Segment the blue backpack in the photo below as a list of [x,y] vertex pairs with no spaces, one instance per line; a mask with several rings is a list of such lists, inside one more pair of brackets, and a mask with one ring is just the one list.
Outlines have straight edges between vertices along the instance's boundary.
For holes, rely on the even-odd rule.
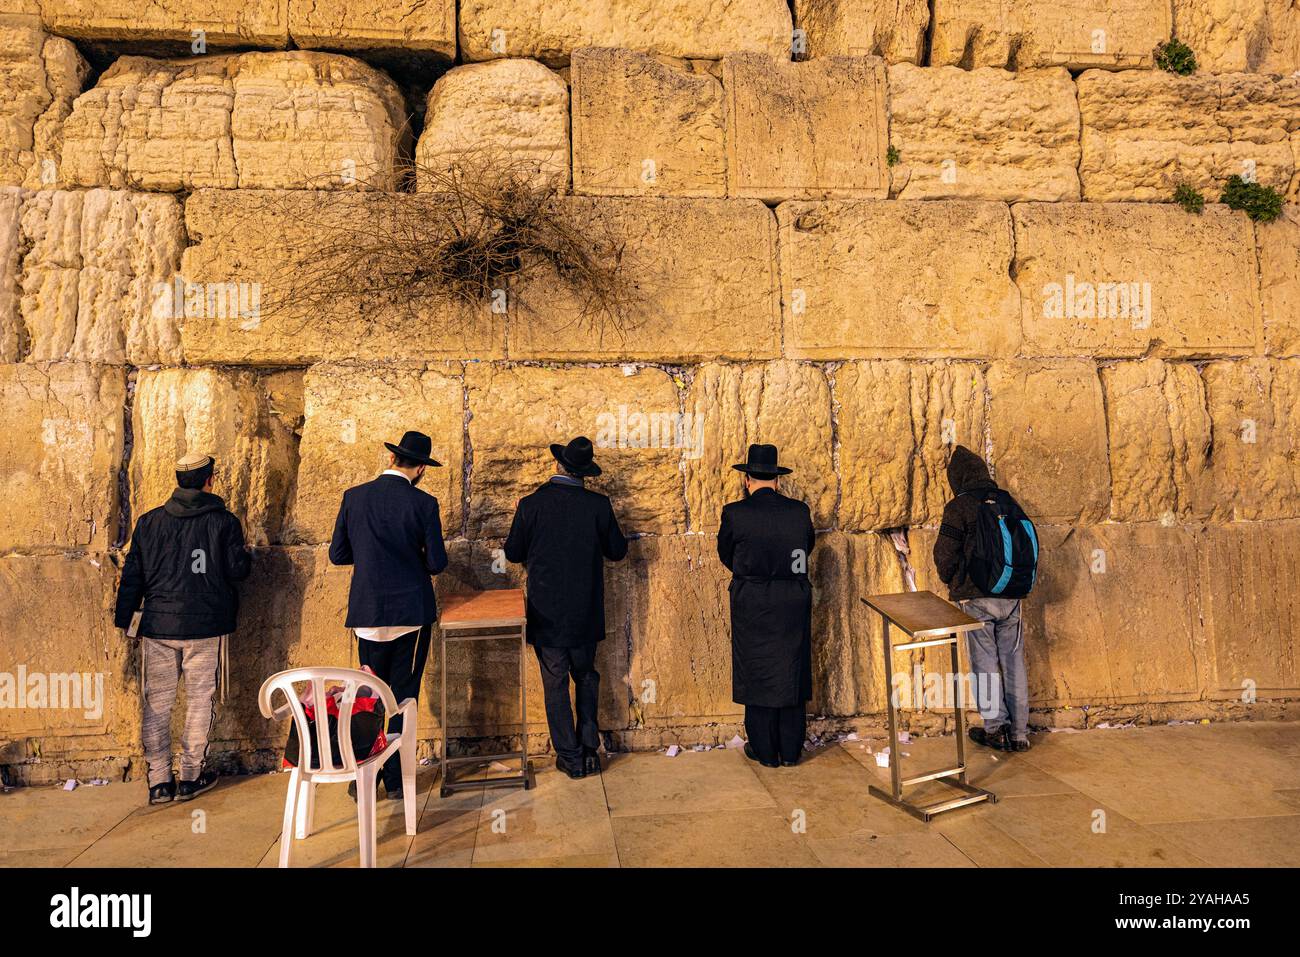
[[1035,527],[1011,494],[997,487],[961,493],[980,496],[975,525],[973,546],[966,569],[967,578],[988,597],[1018,599],[1027,596],[1035,583],[1039,548]]

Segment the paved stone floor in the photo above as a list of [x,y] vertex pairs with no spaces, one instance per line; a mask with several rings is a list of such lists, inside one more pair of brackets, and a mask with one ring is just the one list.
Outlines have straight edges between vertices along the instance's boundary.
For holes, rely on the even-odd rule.
[[[382,800],[379,825],[381,867],[742,865],[773,866],[1300,866],[1300,723],[1244,723],[1039,734],[1027,755],[999,755],[971,746],[972,782],[996,791],[1001,801],[952,812],[926,825],[866,794],[867,784],[887,777],[872,753],[883,741],[847,741],[811,752],[797,768],[761,769],[735,750],[609,755],[602,776],[571,782],[542,761],[532,790],[474,790],[439,799],[431,767],[421,770],[419,833],[406,837],[399,805]],[[15,789],[0,797],[0,866],[276,866],[286,775],[234,777],[192,803],[145,807],[143,782],[92,787]],[[340,784],[318,790],[317,834],[295,845],[295,865],[357,866],[355,808]],[[952,738],[925,738],[904,745],[904,774],[944,766],[952,752]],[[916,790],[937,797],[950,791],[934,782]]]

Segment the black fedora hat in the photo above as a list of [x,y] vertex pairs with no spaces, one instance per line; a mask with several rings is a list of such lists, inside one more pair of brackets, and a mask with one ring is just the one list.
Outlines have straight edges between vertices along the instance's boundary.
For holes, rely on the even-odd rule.
[[603,470],[593,461],[594,452],[592,442],[585,435],[572,439],[566,446],[555,443],[550,445],[550,450],[555,459],[571,473],[578,476],[591,477],[599,476]]
[[440,467],[442,464],[430,457],[431,447],[431,440],[429,436],[417,431],[407,431],[403,436],[401,442],[397,445],[387,442],[383,443],[389,451],[403,458],[434,467]]
[[748,449],[748,454],[746,463],[732,465],[734,469],[761,479],[771,479],[779,475],[790,474],[792,469],[778,465],[778,451],[776,445],[766,444],[751,444]]

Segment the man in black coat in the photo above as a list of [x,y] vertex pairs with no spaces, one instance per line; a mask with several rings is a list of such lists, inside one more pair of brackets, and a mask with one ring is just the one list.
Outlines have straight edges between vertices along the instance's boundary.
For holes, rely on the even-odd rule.
[[[597,714],[600,675],[595,669],[596,644],[605,638],[603,590],[603,560],[618,561],[626,557],[627,545],[607,496],[584,488],[584,479],[602,474],[593,460],[592,442],[581,436],[563,446],[552,444],[549,449],[557,462],[557,472],[548,482],[519,501],[504,549],[506,559],[527,567],[527,639],[533,646],[540,666],[548,724],[558,769],[575,779],[600,772]],[[576,725],[569,698],[569,677],[573,677],[577,712]]]
[[[235,583],[247,577],[251,563],[240,522],[212,492],[216,464],[210,455],[192,452],[175,463],[177,488],[166,503],[143,514],[136,524],[118,588],[114,619],[116,627],[130,631],[136,611],[142,613],[136,633],[142,640],[143,698],[142,742],[148,767],[149,801],[154,804],[189,800],[216,785],[217,773],[204,769],[208,739],[215,717],[214,703],[227,639],[236,627],[238,599]],[[172,776],[171,716],[182,675],[185,683],[187,707],[182,739],[179,791]]]
[[[418,697],[437,613],[432,578],[448,566],[437,498],[417,488],[427,466],[440,467],[431,456],[431,437],[415,431],[407,431],[400,444],[384,443],[390,454],[390,467],[373,480],[345,491],[328,553],[333,565],[353,565],[346,623],[358,639],[358,660],[389,685],[398,702]],[[381,771],[387,797],[394,800],[403,798],[400,756],[394,753]],[[387,724],[390,734],[402,731],[402,715],[393,715]]]
[[733,701],[745,706],[746,756],[768,767],[797,764],[802,750],[806,726],[806,703],[811,697],[811,626],[812,592],[808,576],[808,559],[816,541],[808,505],[782,495],[777,488],[777,477],[792,471],[778,464],[778,451],[774,445],[751,444],[746,462],[732,467],[744,473],[745,499],[724,505],[717,541],[718,556],[733,575],[729,588],[732,630]]

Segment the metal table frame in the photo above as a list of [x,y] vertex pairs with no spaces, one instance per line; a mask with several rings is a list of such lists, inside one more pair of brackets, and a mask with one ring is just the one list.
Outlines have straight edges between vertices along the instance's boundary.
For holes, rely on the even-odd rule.
[[[972,618],[946,601],[953,613],[952,620],[910,632],[879,605],[879,600],[899,597],[895,595],[876,595],[860,600],[882,617],[886,691],[890,746],[891,790],[869,785],[869,793],[927,823],[937,814],[985,801],[997,803],[996,793],[968,784],[965,751],[964,695],[961,686],[958,644],[960,634],[985,627],[983,623]],[[949,645],[951,669],[956,685],[954,699],[957,762],[955,766],[906,778],[902,778],[898,731],[898,718],[892,682],[893,652]],[[903,798],[903,788],[932,780],[937,780],[962,792],[961,796],[924,806],[915,804]],[[897,644],[891,644],[890,625],[902,630],[911,640]],[[930,592],[902,593],[928,596],[942,602],[941,598]]]
[[[487,787],[522,787],[529,790],[533,784],[533,769],[527,753],[528,739],[526,675],[526,619],[522,617],[441,622],[441,712],[443,724],[443,739],[441,751],[441,777],[440,798],[462,790]],[[519,673],[521,728],[520,750],[490,755],[449,758],[450,724],[447,707],[448,659],[448,644],[454,641],[480,641],[517,638],[520,644]],[[451,779],[452,768],[468,764],[479,765],[494,761],[514,761],[520,761],[520,770],[513,774],[459,781]]]

